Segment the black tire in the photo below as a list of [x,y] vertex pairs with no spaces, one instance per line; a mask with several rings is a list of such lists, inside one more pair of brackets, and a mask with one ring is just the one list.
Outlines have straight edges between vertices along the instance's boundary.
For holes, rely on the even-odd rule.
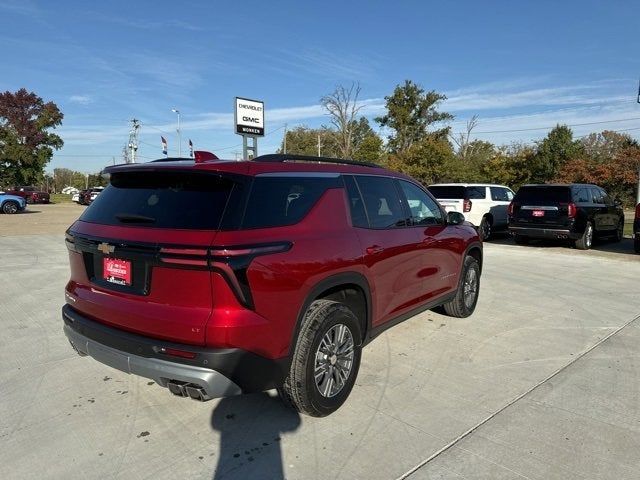
[[491,219],[486,216],[484,216],[481,221],[478,231],[480,237],[482,241],[486,241],[490,239],[492,234],[492,223]]
[[634,239],[634,252],[640,254],[640,237],[636,235]]
[[16,202],[11,200],[7,200],[2,206],[2,211],[6,214],[14,214],[18,212],[20,208],[19,204]]
[[575,248],[582,250],[587,250],[591,248],[593,242],[594,232],[592,223],[589,221],[587,221],[584,231],[581,237],[575,241]]
[[454,317],[463,318],[470,316],[475,309],[479,295],[480,279],[480,269],[478,261],[474,258],[466,255],[457,291],[455,297],[450,301],[444,304],[443,307],[447,315]]
[[621,242],[623,238],[624,234],[624,219],[620,219],[618,223],[618,225],[614,234],[614,238],[613,238],[615,242]]
[[[362,334],[359,320],[347,306],[336,301],[321,299],[313,302],[305,314],[296,343],[288,376],[278,392],[285,403],[301,413],[316,417],[324,417],[334,412],[345,402],[351,391],[356,379],[361,359]],[[322,359],[321,343],[334,332],[344,331],[343,326],[349,331],[343,335],[346,344],[350,334],[353,344],[351,360],[346,361],[334,353],[330,357],[326,353]],[[333,386],[339,386],[339,382],[343,382],[341,387],[334,393],[330,391]],[[319,371],[322,385],[317,384],[315,375]],[[340,371],[344,372],[349,364],[346,378],[340,375]],[[326,393],[333,395],[326,395],[320,392],[321,385]],[[334,336],[338,342],[342,341]]]
[[529,238],[525,236],[517,234],[514,234],[514,240],[517,245],[527,245],[529,242]]

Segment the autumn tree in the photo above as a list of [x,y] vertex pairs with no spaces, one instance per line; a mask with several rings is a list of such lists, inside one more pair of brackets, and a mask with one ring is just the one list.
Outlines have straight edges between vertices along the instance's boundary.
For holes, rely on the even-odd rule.
[[353,159],[370,162],[379,163],[383,162],[384,156],[383,141],[378,134],[376,134],[365,117],[360,117],[360,119],[354,123],[352,128],[353,134],[352,142],[353,146]]
[[[314,129],[304,126],[299,126],[286,132],[286,153],[293,154],[318,156],[318,143],[320,143],[320,152],[322,156],[333,157],[340,156],[339,152],[338,139],[336,133],[332,130],[325,127]],[[284,140],[278,152],[284,153]]]
[[63,115],[54,102],[45,102],[37,95],[23,88],[15,92],[6,91],[0,94],[0,184],[27,184],[36,183],[42,178],[46,164],[50,161],[54,150],[60,149],[63,145],[62,139],[51,131],[61,124]]

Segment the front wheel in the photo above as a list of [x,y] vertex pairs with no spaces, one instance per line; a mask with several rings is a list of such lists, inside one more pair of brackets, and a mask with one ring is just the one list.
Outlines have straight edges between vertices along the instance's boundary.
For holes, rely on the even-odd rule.
[[18,212],[19,208],[19,206],[17,202],[13,201],[6,201],[2,206],[2,211],[6,214],[14,214]]
[[474,257],[466,256],[463,267],[460,281],[455,295],[453,299],[443,305],[445,311],[447,315],[455,317],[462,318],[470,316],[475,309],[478,299],[480,283],[480,269],[478,261]]
[[334,412],[345,402],[353,387],[359,368],[361,357],[361,342],[362,336],[359,320],[349,308],[343,304],[332,300],[321,299],[313,302],[305,314],[296,344],[289,373],[283,384],[278,391],[284,402],[301,413],[316,417],[324,417]]
[[580,238],[575,241],[575,248],[582,250],[587,250],[591,248],[593,240],[593,226],[591,222],[587,221],[584,232]]

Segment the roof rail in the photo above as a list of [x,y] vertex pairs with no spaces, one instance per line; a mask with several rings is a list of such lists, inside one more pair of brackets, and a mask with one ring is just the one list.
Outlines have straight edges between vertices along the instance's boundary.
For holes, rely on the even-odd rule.
[[315,156],[291,154],[267,154],[256,157],[252,160],[255,162],[277,162],[298,161],[324,163],[338,164],[362,166],[374,168],[382,168],[381,166],[373,163],[367,162],[328,157]]

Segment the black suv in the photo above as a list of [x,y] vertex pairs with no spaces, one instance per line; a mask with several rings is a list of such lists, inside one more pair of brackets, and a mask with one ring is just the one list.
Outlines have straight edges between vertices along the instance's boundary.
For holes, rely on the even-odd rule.
[[611,236],[618,242],[623,238],[624,216],[620,202],[610,198],[602,188],[592,184],[544,184],[540,185],[526,185],[520,188],[509,206],[509,230],[518,244],[527,243],[530,238],[547,239],[570,239],[576,248],[585,250],[591,247],[594,236]]

